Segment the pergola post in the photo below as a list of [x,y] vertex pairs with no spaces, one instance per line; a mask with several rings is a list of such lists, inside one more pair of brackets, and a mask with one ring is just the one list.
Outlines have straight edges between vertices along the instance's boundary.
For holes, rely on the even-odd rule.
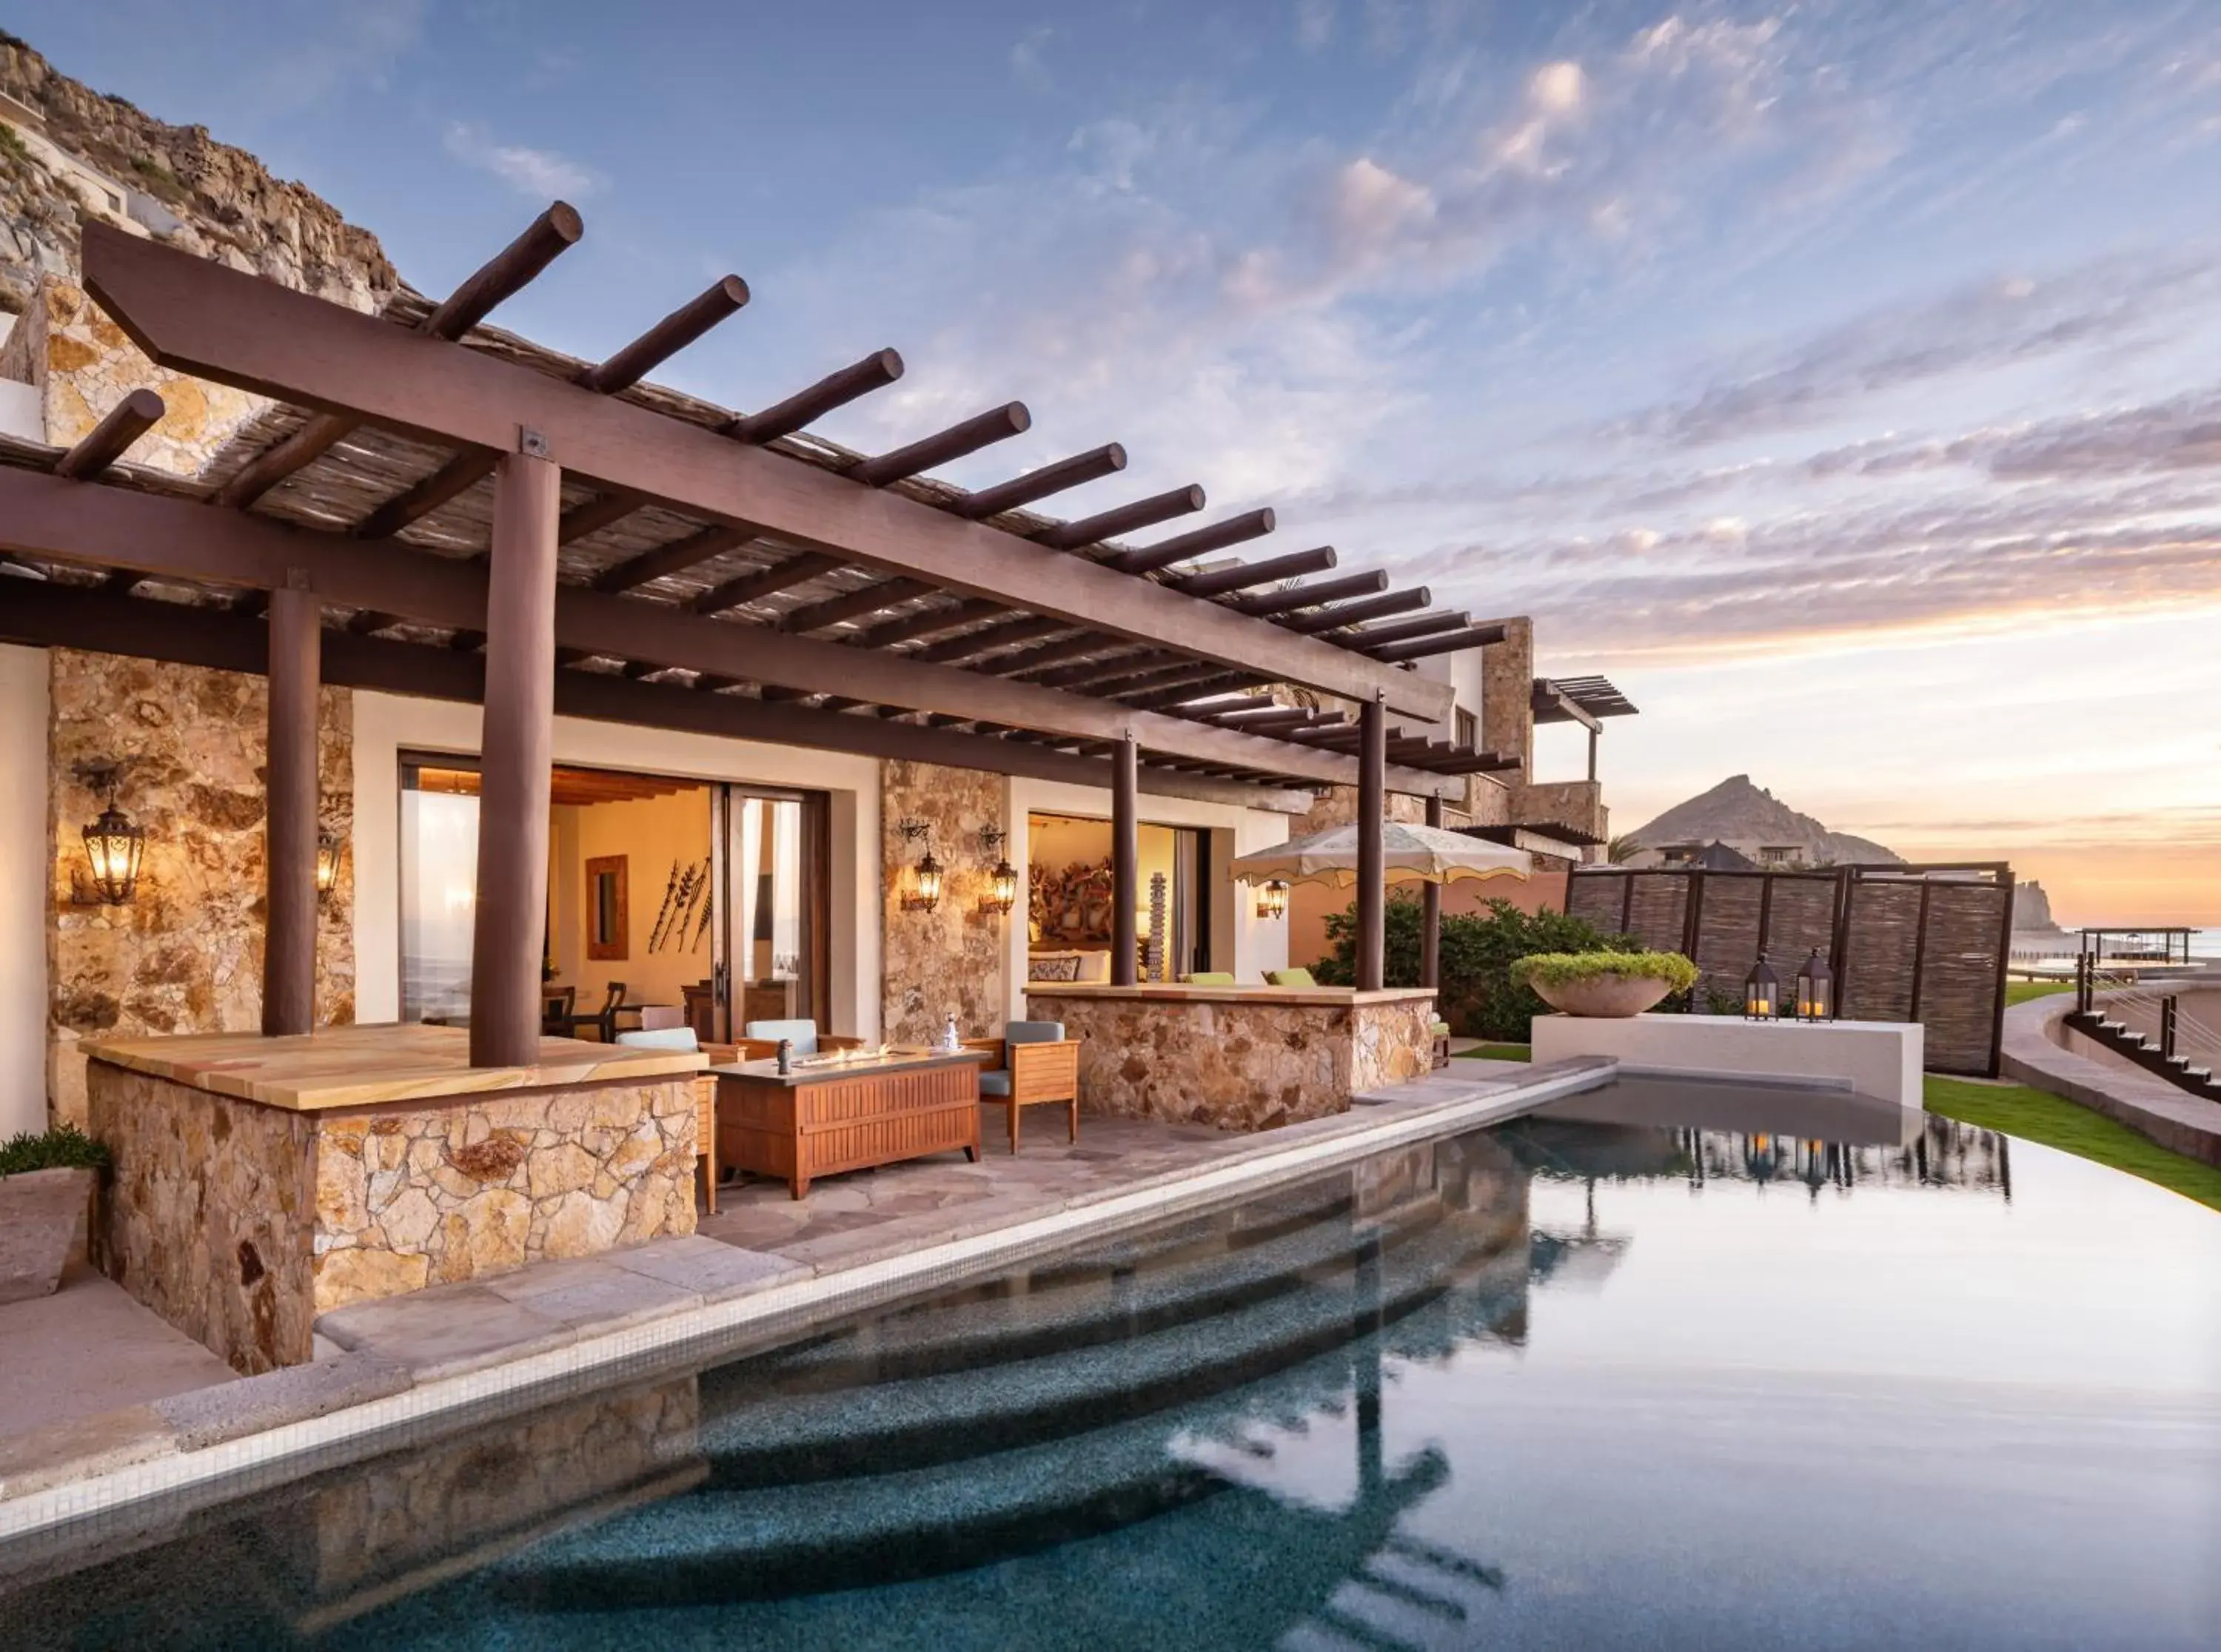
[[522,452],[505,454],[497,464],[486,620],[485,707],[473,937],[469,1055],[473,1067],[524,1065],[536,1058],[541,1022],[540,989],[546,915],[554,666],[554,613],[561,471],[549,459]]
[[[1419,985],[1427,989],[1439,989],[1442,910],[1442,884],[1430,881],[1422,885],[1422,924]],[[1443,806],[1441,799],[1429,796],[1425,803],[1425,825],[1438,829],[1443,825]]]
[[1130,735],[1121,740],[1112,754],[1112,822],[1113,922],[1111,983],[1119,987],[1137,984],[1139,871],[1138,839],[1138,748]]
[[292,570],[284,588],[273,590],[268,616],[266,858],[266,920],[261,1025],[265,1037],[308,1033],[313,1027],[317,911],[316,871],[319,789],[318,700],[321,676],[321,607],[303,570]]
[[1377,991],[1385,985],[1385,938],[1386,898],[1383,831],[1386,813],[1386,706],[1378,696],[1361,705],[1357,819],[1358,835],[1356,988],[1361,991]]

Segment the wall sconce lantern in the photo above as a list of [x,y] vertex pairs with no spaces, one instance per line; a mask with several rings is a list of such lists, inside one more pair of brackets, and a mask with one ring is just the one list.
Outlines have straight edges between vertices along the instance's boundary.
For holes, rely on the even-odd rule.
[[996,863],[990,875],[990,892],[981,903],[982,910],[999,915],[1007,915],[1014,909],[1018,892],[1018,873],[1001,851],[1009,835],[999,827],[989,826],[982,829],[979,835],[984,852],[996,857]]
[[1836,1013],[1835,989],[1831,969],[1821,951],[1816,948],[1795,976],[1795,1014],[1799,1021],[1814,1022],[1833,1019]]
[[1256,917],[1265,920],[1277,920],[1286,916],[1290,888],[1286,882],[1274,879],[1264,884],[1259,892],[1255,908]]
[[144,850],[144,831],[116,806],[116,794],[120,770],[109,766],[86,776],[92,783],[105,785],[109,802],[98,819],[83,828],[82,838],[99,903],[116,905],[128,903],[134,897]]
[[1744,1015],[1746,1019],[1764,1020],[1776,1019],[1780,1011],[1780,981],[1762,952],[1746,978],[1744,985]]
[[924,850],[915,867],[916,892],[903,897],[904,909],[932,912],[938,907],[943,886],[943,869],[932,852],[930,839],[932,828],[929,823],[905,818],[897,827],[907,843],[923,842]]
[[316,890],[320,897],[328,895],[336,885],[341,859],[341,846],[336,838],[328,833],[320,833],[316,860],[315,880]]

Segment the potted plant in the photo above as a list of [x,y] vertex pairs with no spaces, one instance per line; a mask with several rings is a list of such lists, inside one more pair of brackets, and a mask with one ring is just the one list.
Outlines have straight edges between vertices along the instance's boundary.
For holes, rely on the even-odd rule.
[[1653,951],[1596,951],[1592,952],[1530,954],[1515,961],[1509,969],[1511,980],[1531,989],[1555,1009],[1576,1017],[1626,1018],[1642,1013],[1669,994],[1686,990],[1696,982],[1700,972],[1690,959],[1678,953]]
[[38,1135],[21,1134],[0,1145],[0,1304],[51,1294],[58,1287],[62,1271],[87,1222],[93,1189],[109,1161],[107,1148],[66,1123]]

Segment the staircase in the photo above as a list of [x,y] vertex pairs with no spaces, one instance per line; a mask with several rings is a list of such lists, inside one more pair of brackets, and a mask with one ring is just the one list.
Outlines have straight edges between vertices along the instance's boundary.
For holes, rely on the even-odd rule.
[[[2124,982],[2097,970],[2086,956],[2078,972],[2077,1007],[2066,1017],[2066,1025],[2169,1082],[2202,1099],[2221,1101],[2221,1035],[2180,1012],[2176,997],[2151,985]],[[2130,1019],[2158,1025],[2157,1037],[2136,1031],[2128,1024]]]
[[[1104,1595],[1090,1568],[1138,1568],[1172,1588],[1209,1586],[1198,1623],[1221,1621],[1236,1601],[1267,1643],[1299,1627],[1330,1643],[1395,1644],[1398,1612],[1457,1619],[1500,1580],[1489,1568],[1397,1532],[1401,1516],[1448,1479],[1448,1462],[1430,1449],[1398,1466],[1381,1462],[1382,1357],[1424,1357],[1523,1321],[1526,1242],[1523,1213],[1465,1208],[1460,1143],[1441,1143],[1433,1183],[1377,1210],[1342,1173],[1234,1210],[1176,1224],[836,1328],[800,1343],[704,1373],[695,1453],[708,1472],[695,1490],[549,1539],[496,1564],[486,1581],[511,1603],[543,1612],[788,1603],[941,1578],[951,1605],[1019,1562],[1075,1586],[1045,1591],[1035,1624],[1045,1643],[1127,1643],[1110,1620],[1160,1623],[1173,1644],[1186,1603]],[[1282,1487],[1276,1457],[1338,1462],[1348,1495],[1323,1508]],[[1089,1539],[1114,1543],[1120,1559],[1104,1562]]]

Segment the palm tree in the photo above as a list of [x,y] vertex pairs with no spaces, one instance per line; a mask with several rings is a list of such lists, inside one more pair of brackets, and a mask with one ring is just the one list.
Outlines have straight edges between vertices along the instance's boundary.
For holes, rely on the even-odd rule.
[[1609,863],[1623,864],[1631,861],[1644,848],[1631,834],[1620,834],[1610,838],[1606,845],[1606,859]]

